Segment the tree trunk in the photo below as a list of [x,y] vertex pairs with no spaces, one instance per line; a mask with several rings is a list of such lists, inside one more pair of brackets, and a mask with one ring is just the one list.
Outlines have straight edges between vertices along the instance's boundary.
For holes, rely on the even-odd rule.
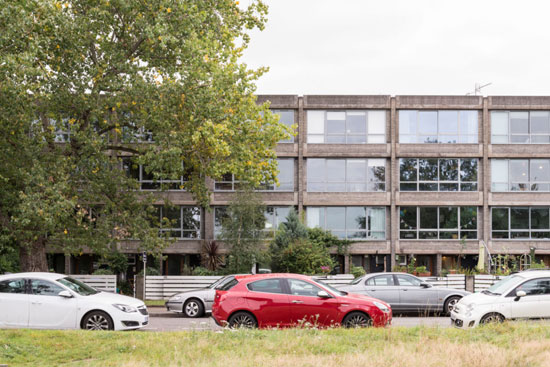
[[48,272],[48,267],[46,253],[46,242],[44,238],[39,238],[38,240],[28,244],[29,245],[22,245],[20,248],[20,263],[21,271],[26,272]]

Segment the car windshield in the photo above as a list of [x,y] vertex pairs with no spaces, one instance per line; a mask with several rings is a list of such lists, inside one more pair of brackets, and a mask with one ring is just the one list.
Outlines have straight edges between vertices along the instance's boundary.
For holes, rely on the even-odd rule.
[[357,284],[363,280],[363,277],[359,277],[357,278],[356,278],[349,284],[353,285]]
[[315,282],[330,290],[332,292],[339,296],[344,296],[348,294],[348,292],[342,291],[335,288],[319,280],[312,280]]
[[515,287],[515,286],[525,279],[522,277],[517,275],[513,275],[503,279],[482,292],[488,294],[500,295],[502,294],[511,288]]
[[81,295],[86,296],[96,294],[100,292],[97,290],[79,281],[69,277],[65,277],[65,278],[58,279],[57,281],[70,289],[75,292]]
[[226,276],[219,279],[207,287],[207,288],[214,289],[216,288],[228,278],[230,276]]

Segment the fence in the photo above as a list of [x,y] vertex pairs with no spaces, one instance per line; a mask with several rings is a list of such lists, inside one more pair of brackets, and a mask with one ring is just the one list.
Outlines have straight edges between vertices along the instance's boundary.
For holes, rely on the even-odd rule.
[[490,287],[492,285],[498,281],[503,278],[501,276],[489,275],[475,275],[474,282],[474,292],[479,292]]
[[117,282],[116,275],[69,275],[73,278],[80,281],[92,287],[101,291],[110,292],[116,292],[117,286]]
[[449,275],[445,277],[427,277],[421,278],[434,286],[446,287],[448,288],[464,290],[466,289],[466,280],[465,275]]

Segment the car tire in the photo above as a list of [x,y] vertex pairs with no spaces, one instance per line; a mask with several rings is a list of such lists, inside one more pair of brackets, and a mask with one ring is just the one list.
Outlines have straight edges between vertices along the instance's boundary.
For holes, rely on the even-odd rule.
[[368,327],[372,326],[372,319],[366,314],[362,312],[356,312],[358,311],[349,313],[343,320],[342,323],[342,327],[349,328]]
[[445,301],[444,308],[444,312],[446,315],[450,315],[451,312],[455,305],[459,302],[462,297],[458,296],[451,296]]
[[106,313],[102,311],[93,311],[84,316],[81,325],[82,329],[89,330],[114,330],[114,325],[112,320],[110,316]]
[[257,328],[257,322],[254,316],[248,312],[240,311],[242,312],[237,312],[230,317],[228,321],[228,326],[233,329],[240,328]]
[[498,313],[490,313],[483,316],[480,321],[480,324],[490,324],[494,323],[494,324],[498,323],[502,323],[504,320],[504,316]]
[[196,299],[190,299],[185,302],[183,306],[183,310],[182,310],[185,317],[192,318],[197,318],[203,316],[204,312],[204,307],[202,303],[202,302]]

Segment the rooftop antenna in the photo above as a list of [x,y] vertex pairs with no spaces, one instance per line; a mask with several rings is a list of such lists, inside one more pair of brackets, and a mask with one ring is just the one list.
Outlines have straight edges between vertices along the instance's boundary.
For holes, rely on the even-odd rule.
[[481,89],[488,86],[492,84],[492,82],[482,85],[478,84],[480,83],[475,83],[475,85],[474,92],[472,93],[470,92],[465,95],[472,95],[472,94],[476,96],[479,94],[477,93],[481,93]]

